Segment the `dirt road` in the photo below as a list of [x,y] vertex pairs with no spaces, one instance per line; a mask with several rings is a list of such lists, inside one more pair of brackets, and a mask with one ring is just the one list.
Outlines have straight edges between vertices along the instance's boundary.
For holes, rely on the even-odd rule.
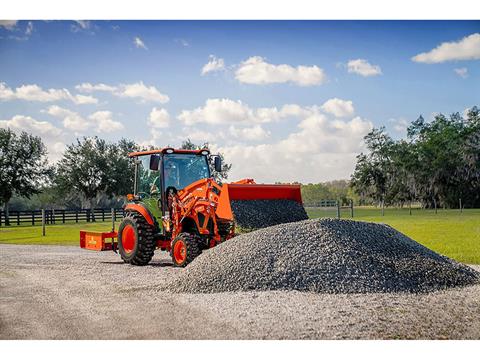
[[157,254],[150,266],[135,267],[124,264],[114,252],[93,253],[73,247],[0,245],[0,339],[315,339],[346,339],[435,338],[480,339],[480,286],[475,286],[420,295],[404,294],[368,294],[336,295],[278,291],[210,294],[173,294],[159,291],[159,287],[183,270],[171,267],[171,262],[166,255]]

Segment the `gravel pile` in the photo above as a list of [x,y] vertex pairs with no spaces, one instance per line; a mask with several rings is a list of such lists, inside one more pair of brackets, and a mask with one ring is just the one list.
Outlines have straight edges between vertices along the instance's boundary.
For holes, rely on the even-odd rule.
[[295,201],[283,199],[278,199],[274,200],[238,200],[230,202],[235,221],[237,227],[247,231],[271,226],[279,224],[299,221],[308,219],[306,212],[302,205]]
[[259,290],[294,290],[324,293],[417,292],[423,292],[478,283],[480,279],[480,273],[470,268],[438,254],[428,249],[387,225],[334,219],[314,219],[294,223],[282,224],[241,235],[205,252],[195,260],[172,281],[166,284],[166,290],[174,292],[202,293]]

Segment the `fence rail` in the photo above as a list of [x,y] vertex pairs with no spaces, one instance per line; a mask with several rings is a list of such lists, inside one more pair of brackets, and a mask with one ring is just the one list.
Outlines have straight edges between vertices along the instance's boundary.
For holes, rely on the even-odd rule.
[[323,200],[311,202],[305,202],[304,205],[305,208],[319,208],[327,210],[336,210],[336,217],[339,218],[341,217],[341,210],[349,210],[351,219],[354,217],[354,211],[353,200],[350,199],[348,202],[349,204],[345,206],[341,204],[341,202],[337,200]]
[[[90,209],[45,209],[45,224],[52,224],[72,222],[86,222],[107,221],[111,221],[113,216],[114,221],[124,216],[124,210],[120,208],[109,209],[105,208],[96,208],[92,210]],[[5,211],[0,211],[0,226],[22,225],[26,224],[33,225],[42,225],[42,210],[29,210],[27,211],[9,211],[9,219],[8,223],[5,215]]]

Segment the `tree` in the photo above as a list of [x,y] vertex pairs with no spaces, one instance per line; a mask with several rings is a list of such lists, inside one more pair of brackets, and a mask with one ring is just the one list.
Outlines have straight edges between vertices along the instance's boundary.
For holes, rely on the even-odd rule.
[[[221,153],[218,154],[222,162],[222,169],[220,172],[216,172],[214,168],[212,163],[210,164],[212,176],[216,181],[221,183],[222,180],[226,180],[228,178],[228,174],[232,167],[232,164],[227,164],[224,160],[224,155]],[[209,148],[209,143],[205,142],[201,145],[194,144],[190,139],[185,140],[187,141],[182,142],[181,149],[190,150],[196,150],[200,149]]]
[[48,165],[47,160],[47,151],[45,146],[40,138],[21,131],[20,136],[8,129],[0,129],[0,204],[4,205],[6,219],[5,220],[6,224],[9,225],[9,202],[14,194],[28,198],[32,195],[40,192],[40,188],[48,181],[51,174],[51,169]]
[[73,190],[81,194],[88,208],[93,210],[95,203],[99,201],[103,195],[111,199],[112,197],[125,195],[133,190],[134,168],[132,162],[128,157],[128,153],[137,149],[137,145],[131,141],[123,139],[116,143],[108,143],[104,140],[97,137],[78,139],[76,143],[67,146],[62,158],[58,163],[56,171],[57,172],[56,181],[59,187],[63,192],[67,193]]
[[118,143],[110,145],[109,149],[108,160],[109,165],[108,166],[111,174],[107,192],[119,196],[124,196],[133,191],[135,172],[135,164],[128,156],[129,153],[141,150],[134,141],[126,139],[121,139]]
[[355,169],[351,179],[352,185],[357,189],[360,194],[372,197],[383,204],[389,195],[388,191],[393,181],[392,170],[392,151],[394,143],[391,137],[385,132],[385,128],[382,127],[378,129],[374,129],[364,137],[365,144],[370,153],[366,154],[360,153],[357,157],[357,161]]

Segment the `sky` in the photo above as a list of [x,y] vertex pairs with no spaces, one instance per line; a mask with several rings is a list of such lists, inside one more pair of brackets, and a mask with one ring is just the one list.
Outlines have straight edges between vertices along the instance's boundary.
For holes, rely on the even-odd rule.
[[462,112],[475,105],[480,105],[480,21],[33,21],[0,21],[0,127],[27,131],[43,138],[52,162],[60,158],[65,146],[84,136],[98,136],[113,142],[126,137],[146,146],[178,146],[188,138],[199,144],[208,142],[212,151],[224,153],[226,161],[233,164],[229,179],[254,178],[258,183],[280,181],[310,183],[349,178],[354,168],[356,156],[364,150],[363,137],[374,127],[384,126],[395,139],[404,137],[409,123],[422,115],[430,121],[436,113]]

